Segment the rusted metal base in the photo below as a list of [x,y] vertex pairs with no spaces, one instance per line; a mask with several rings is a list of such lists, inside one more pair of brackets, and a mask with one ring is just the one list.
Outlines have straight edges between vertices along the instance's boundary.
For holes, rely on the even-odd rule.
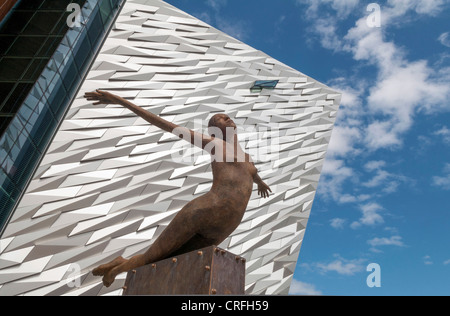
[[215,246],[214,246],[181,255],[158,262],[154,264],[148,265],[128,273],[123,294],[124,296],[147,295],[244,295],[245,291],[245,259],[230,253]]

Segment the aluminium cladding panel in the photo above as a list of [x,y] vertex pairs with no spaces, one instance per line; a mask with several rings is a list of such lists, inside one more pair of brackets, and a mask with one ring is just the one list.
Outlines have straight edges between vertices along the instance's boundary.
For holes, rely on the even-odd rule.
[[[93,268],[118,256],[128,257],[145,251],[186,203],[209,190],[212,178],[208,155],[169,134],[161,131],[119,105],[95,106],[83,99],[83,93],[96,89],[104,89],[123,96],[174,123],[204,132],[209,118],[216,113],[226,112],[238,124],[240,143],[252,156],[263,180],[271,187],[273,194],[267,199],[260,199],[255,188],[242,223],[220,247],[246,259],[246,294],[288,294],[339,105],[341,95],[312,79],[162,1],[128,0],[60,128],[0,241],[0,295],[121,295],[127,274],[121,274],[111,288],[104,288],[100,278],[94,278],[90,272]],[[280,80],[275,89],[252,93],[249,88],[258,80]]]

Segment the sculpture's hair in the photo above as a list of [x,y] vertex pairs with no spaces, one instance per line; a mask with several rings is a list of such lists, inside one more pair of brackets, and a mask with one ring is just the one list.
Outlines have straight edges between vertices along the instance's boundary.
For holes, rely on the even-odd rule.
[[[222,135],[222,133],[217,127],[216,123],[217,119],[220,115],[221,114],[216,114],[209,120],[208,127],[208,132],[210,136],[214,136],[217,137],[220,135]],[[221,138],[223,138],[223,136],[218,137]]]
[[216,120],[219,115],[220,114],[217,114],[210,118],[208,125],[208,128],[213,127],[217,126],[216,125]]

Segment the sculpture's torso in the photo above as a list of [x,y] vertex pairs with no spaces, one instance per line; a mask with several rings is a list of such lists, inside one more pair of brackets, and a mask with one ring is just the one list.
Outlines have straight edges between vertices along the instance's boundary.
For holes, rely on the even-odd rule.
[[201,234],[205,236],[220,239],[225,238],[233,232],[241,222],[244,215],[253,190],[254,177],[257,171],[249,155],[244,153],[239,145],[233,146],[221,140],[216,140],[221,146],[217,145],[215,154],[217,158],[211,162],[213,177],[213,184],[210,191],[199,199],[206,205],[200,209],[205,211],[209,214],[201,214],[206,217],[201,221],[206,221],[202,227],[207,227]]

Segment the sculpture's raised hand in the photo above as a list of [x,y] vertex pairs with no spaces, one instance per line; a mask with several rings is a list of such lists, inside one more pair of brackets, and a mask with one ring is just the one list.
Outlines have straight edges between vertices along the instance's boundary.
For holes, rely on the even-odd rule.
[[271,194],[272,192],[269,186],[262,181],[258,183],[258,195],[259,195],[263,198],[265,198],[269,197],[269,190]]
[[89,101],[98,101],[94,103],[94,105],[109,104],[119,104],[120,102],[120,97],[108,92],[99,90],[97,90],[93,92],[87,92],[84,97]]

